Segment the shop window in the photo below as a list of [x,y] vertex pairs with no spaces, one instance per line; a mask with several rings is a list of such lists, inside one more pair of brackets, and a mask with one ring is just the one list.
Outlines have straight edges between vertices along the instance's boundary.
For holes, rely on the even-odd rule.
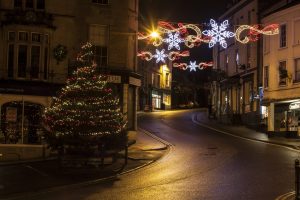
[[284,24],[280,26],[280,48],[286,47],[287,43],[287,39],[286,28],[286,24]]
[[300,58],[296,58],[298,59],[295,59],[295,73],[294,82],[300,82]]

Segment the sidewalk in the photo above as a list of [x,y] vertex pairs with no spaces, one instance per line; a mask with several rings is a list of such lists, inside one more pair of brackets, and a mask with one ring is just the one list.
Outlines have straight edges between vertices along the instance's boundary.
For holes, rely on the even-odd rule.
[[244,126],[231,125],[227,125],[219,123],[217,120],[213,119],[209,119],[206,112],[199,112],[194,118],[193,120],[196,120],[201,125],[206,126],[211,129],[216,129],[216,130],[224,132],[230,135],[234,135],[235,136],[258,141],[274,144],[284,146],[295,149],[296,150],[300,150],[300,139],[292,139],[281,137],[268,137],[266,133],[259,132],[252,129],[250,129]]
[[126,166],[124,166],[124,152],[121,152],[120,155],[115,163],[110,165],[105,165],[102,167],[68,168],[61,168],[57,160],[52,160],[28,163],[22,163],[10,165],[4,165],[0,166],[0,199],[5,199],[18,196],[29,195],[39,192],[43,192],[52,189],[62,188],[67,186],[78,187],[82,185],[91,184],[106,179],[113,181],[117,180],[117,176],[126,173],[133,171],[154,162],[163,156],[167,151],[167,146],[152,137],[151,134],[139,130],[136,137],[136,142],[128,148],[128,162]]

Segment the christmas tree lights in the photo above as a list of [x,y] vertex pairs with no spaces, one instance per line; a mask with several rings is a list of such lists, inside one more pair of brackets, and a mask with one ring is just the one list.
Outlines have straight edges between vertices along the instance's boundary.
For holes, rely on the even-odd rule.
[[[124,115],[121,112],[118,98],[114,96],[112,89],[107,86],[107,77],[103,75],[98,74],[94,63],[90,66],[79,67],[66,82],[66,86],[62,88],[58,96],[54,98],[51,106],[45,110],[44,119],[45,123],[49,128],[49,137],[63,141],[63,144],[72,145],[97,145],[102,142],[103,138],[107,136],[113,136],[118,137],[122,134],[125,127]],[[84,53],[80,53],[78,57],[78,61],[85,63],[92,60],[91,44],[87,44],[82,47]]]

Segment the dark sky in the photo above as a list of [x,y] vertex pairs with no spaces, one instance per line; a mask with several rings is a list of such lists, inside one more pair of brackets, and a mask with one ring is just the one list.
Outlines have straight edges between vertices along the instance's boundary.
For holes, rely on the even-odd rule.
[[[141,22],[140,24],[145,26],[140,26],[141,32],[145,28],[151,28],[151,26],[155,26],[158,20],[173,22],[190,23],[196,24],[209,23],[210,18],[216,19],[226,11],[227,2],[232,0],[140,0],[140,18]],[[191,55],[188,60],[207,61],[211,61],[211,49],[209,49],[207,44],[203,44],[196,48],[190,49],[189,48]]]

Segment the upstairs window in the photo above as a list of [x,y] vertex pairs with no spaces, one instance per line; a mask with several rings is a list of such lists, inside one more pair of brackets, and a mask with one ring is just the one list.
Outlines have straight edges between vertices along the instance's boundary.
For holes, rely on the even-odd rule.
[[14,0],[14,8],[22,8],[22,0]]
[[287,81],[286,78],[287,80],[287,72],[286,65],[286,61],[282,61],[280,62],[279,63],[279,85],[282,86],[286,85]]
[[34,4],[33,0],[26,0],[25,6],[26,8],[33,9],[34,8]]
[[36,8],[39,9],[43,9],[41,10],[45,9],[45,0],[37,0],[36,3]]
[[109,4],[109,0],[92,0],[93,3],[101,4],[105,5]]
[[286,24],[284,24],[280,26],[280,48],[285,47],[286,47],[287,43],[286,32]]
[[300,58],[296,58],[298,59],[295,59],[295,69],[294,67],[295,71],[294,69],[295,73],[294,82],[300,82]]

